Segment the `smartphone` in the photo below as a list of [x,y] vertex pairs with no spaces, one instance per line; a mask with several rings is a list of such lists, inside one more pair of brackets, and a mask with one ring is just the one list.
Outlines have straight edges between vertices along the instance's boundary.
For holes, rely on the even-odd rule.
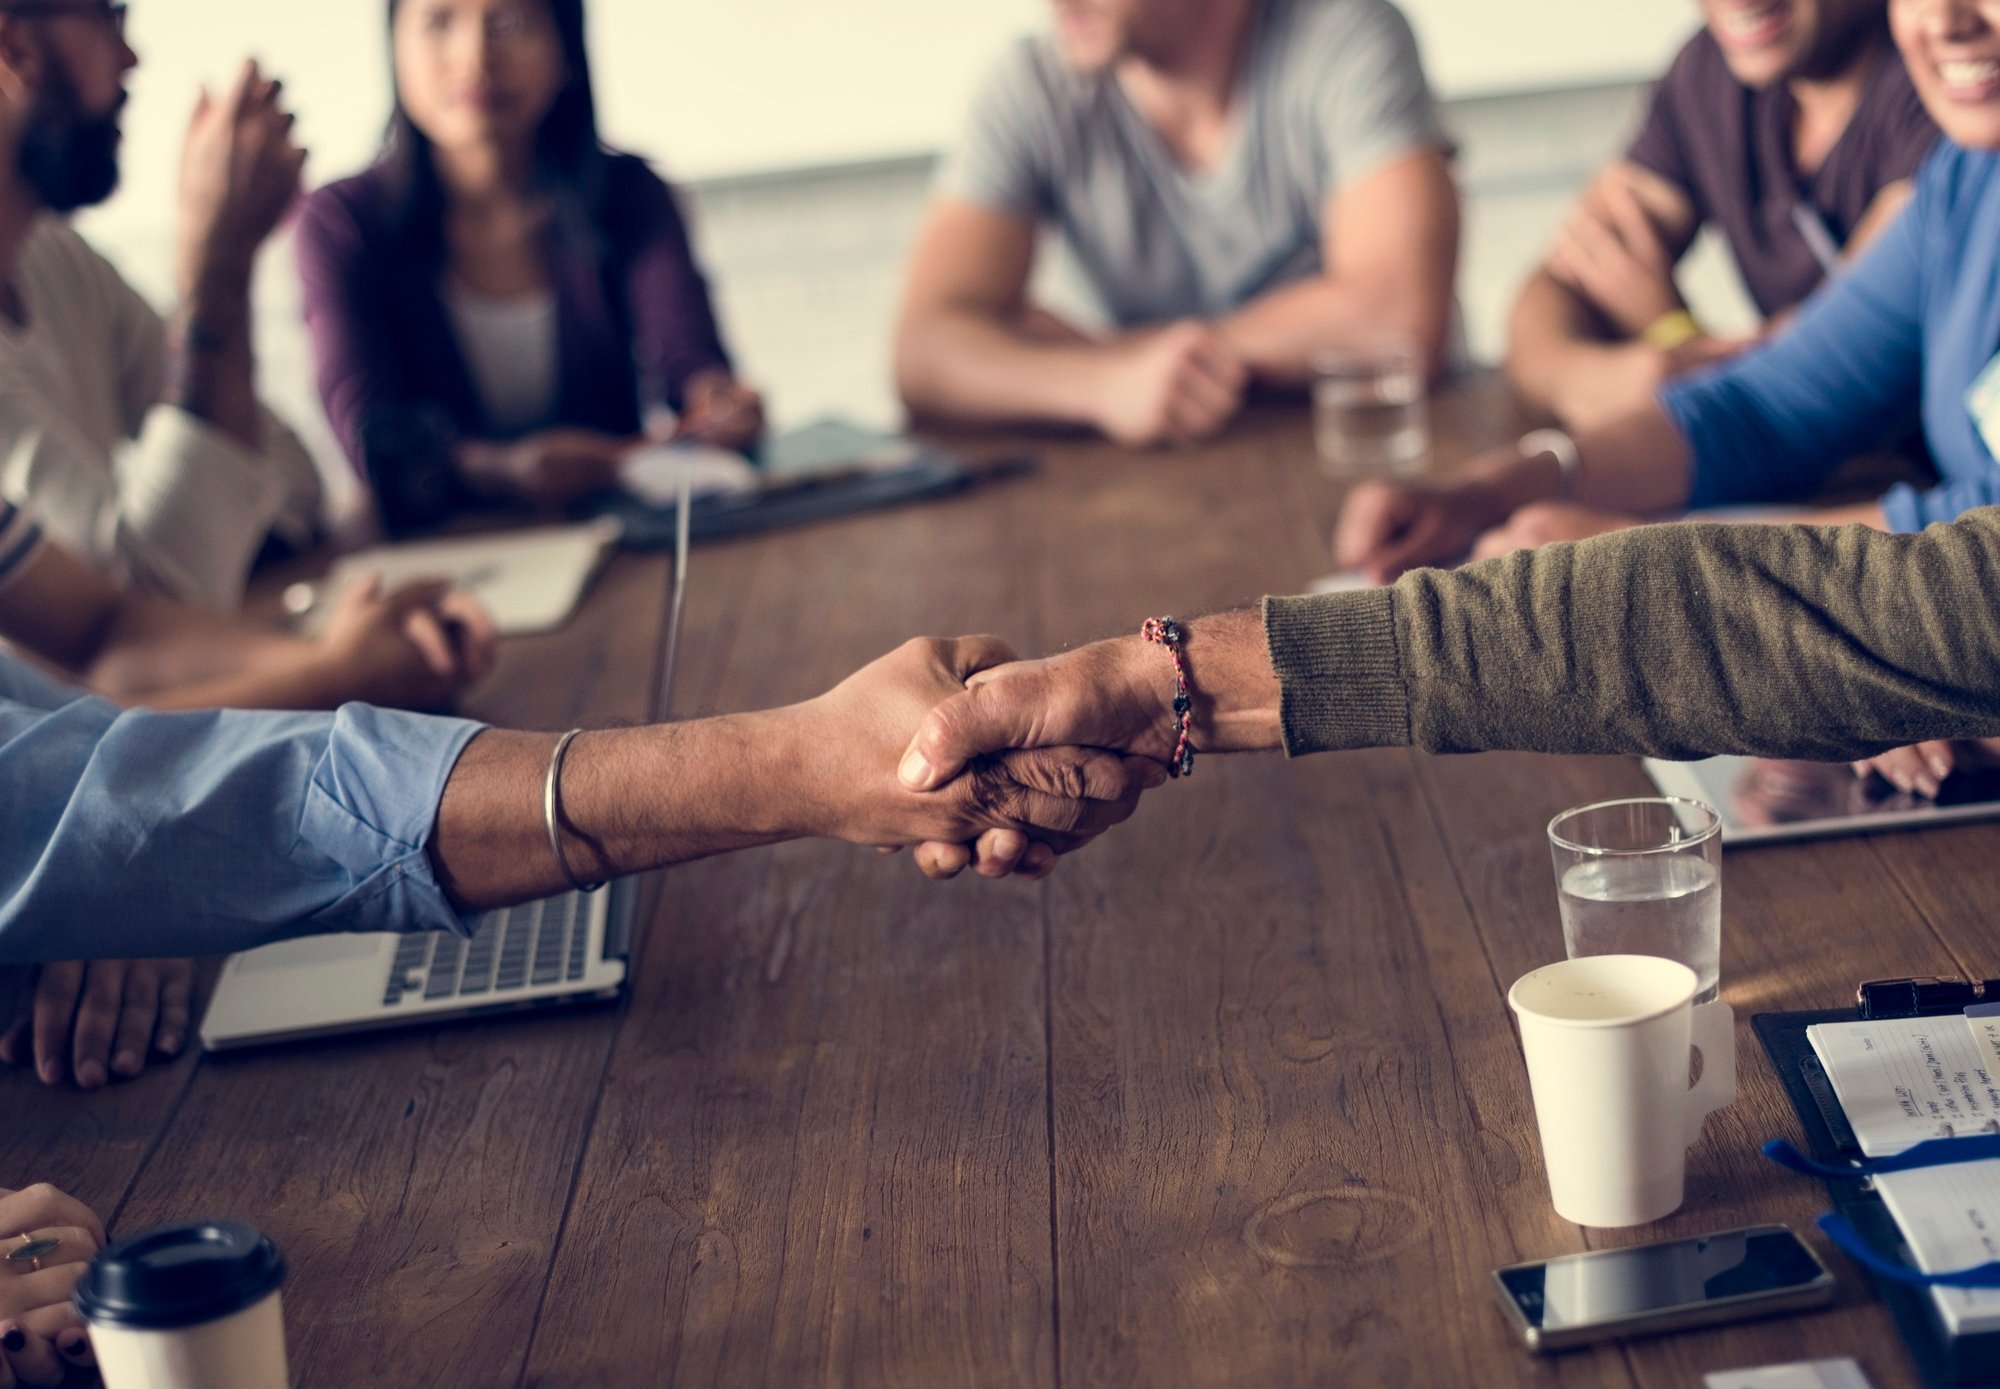
[[1787,1226],[1772,1223],[1692,1238],[1559,1257],[1505,1267],[1494,1274],[1502,1309],[1530,1352],[1552,1352],[1605,1340],[1623,1339],[1820,1306],[1832,1300],[1835,1279],[1813,1251]]

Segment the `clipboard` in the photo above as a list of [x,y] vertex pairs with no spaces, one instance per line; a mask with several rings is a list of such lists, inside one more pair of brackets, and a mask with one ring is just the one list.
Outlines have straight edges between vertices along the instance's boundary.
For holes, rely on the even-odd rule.
[[[1854,1022],[1867,1017],[1938,1015],[1961,1012],[1967,999],[1947,998],[1935,1005],[1885,1009],[1878,994],[1865,1014],[1858,1008],[1755,1014],[1751,1025],[1781,1081],[1803,1131],[1802,1149],[1819,1162],[1838,1163],[1861,1157],[1861,1150],[1832,1087],[1806,1034],[1807,1027],[1822,1023]],[[2000,1330],[1955,1336],[1942,1324],[1927,1290],[1880,1278],[1863,1270],[1892,1316],[1926,1389],[2000,1389]],[[1902,1234],[1879,1195],[1865,1180],[1826,1182],[1834,1208],[1847,1217],[1875,1248],[1909,1261]]]

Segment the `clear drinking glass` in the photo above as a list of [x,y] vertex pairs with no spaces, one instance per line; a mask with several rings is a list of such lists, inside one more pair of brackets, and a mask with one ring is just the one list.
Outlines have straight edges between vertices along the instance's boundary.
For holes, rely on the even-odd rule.
[[1351,481],[1372,477],[1401,476],[1420,471],[1429,458],[1430,438],[1426,385],[1420,357],[1412,343],[1389,342],[1323,351],[1314,357],[1314,418],[1317,451],[1323,473],[1336,480]]
[[1564,811],[1548,824],[1567,954],[1570,958],[1608,954],[1637,954],[1668,958],[1690,966],[1698,976],[1697,1004],[1716,998],[1719,978],[1720,928],[1720,819],[1712,807],[1691,799],[1662,797],[1608,801]]

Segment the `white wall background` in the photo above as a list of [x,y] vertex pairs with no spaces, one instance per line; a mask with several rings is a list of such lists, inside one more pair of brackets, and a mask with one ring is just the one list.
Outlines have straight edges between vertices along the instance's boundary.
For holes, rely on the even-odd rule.
[[[657,158],[672,176],[683,179],[929,152],[949,140],[977,76],[1008,37],[1042,22],[1047,6],[1039,0],[590,0],[593,59],[609,139]],[[318,179],[335,177],[367,161],[389,102],[382,0],[138,0],[131,15],[132,39],[144,62],[132,81],[126,192],[97,218],[105,228],[160,218],[170,199],[177,142],[197,82],[222,80],[241,55],[254,54],[287,82]],[[1434,82],[1445,97],[1633,79],[1657,72],[1695,23],[1691,0],[1402,0],[1420,35]]]

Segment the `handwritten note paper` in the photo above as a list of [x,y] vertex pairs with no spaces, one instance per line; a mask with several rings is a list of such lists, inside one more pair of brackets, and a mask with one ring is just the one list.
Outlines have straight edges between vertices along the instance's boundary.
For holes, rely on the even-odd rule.
[[[2000,1159],[1882,1175],[1873,1182],[1908,1243],[1911,1259],[1927,1273],[1951,1272],[2000,1259]],[[1958,1335],[2000,1329],[2000,1288],[1931,1288],[1931,1295],[1946,1326]]]
[[1875,1157],[1897,1153],[1923,1140],[2000,1131],[2000,1065],[1978,1044],[1966,1019],[1957,1013],[1927,1017],[1815,1025],[1806,1031],[1865,1154]]

